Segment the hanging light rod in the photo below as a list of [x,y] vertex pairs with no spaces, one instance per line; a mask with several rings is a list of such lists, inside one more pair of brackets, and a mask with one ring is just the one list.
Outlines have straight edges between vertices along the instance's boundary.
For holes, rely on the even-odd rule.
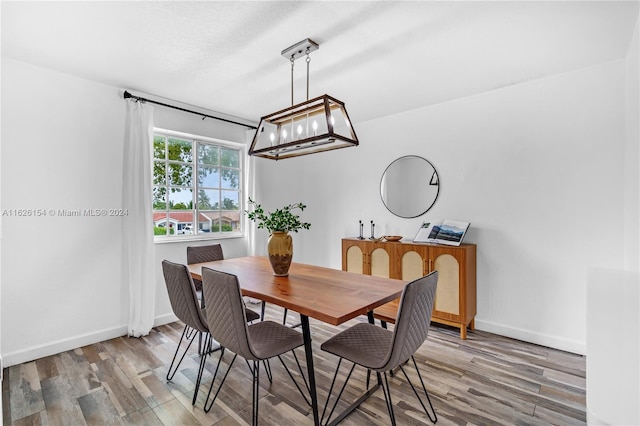
[[123,99],[128,99],[130,98],[139,101],[147,102],[165,107],[166,107],[197,115],[205,118],[209,118],[233,124],[246,127],[252,129],[258,129],[254,126],[243,123],[227,119],[220,117],[214,116],[191,110],[173,105],[168,104],[156,101],[138,96],[132,94],[126,90],[125,90],[123,94]]

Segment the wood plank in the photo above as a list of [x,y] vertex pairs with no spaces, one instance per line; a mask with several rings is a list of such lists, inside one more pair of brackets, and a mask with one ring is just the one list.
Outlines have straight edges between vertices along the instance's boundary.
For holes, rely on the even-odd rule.
[[77,399],[70,398],[67,396],[73,394],[73,389],[67,376],[55,376],[42,381],[42,391],[49,423],[52,425],[58,425],[62,426],[71,424],[78,425],[85,424],[85,420],[81,409]]
[[163,426],[163,424],[152,409],[150,407],[146,407],[140,410],[129,414],[123,418],[124,424],[131,426]]
[[44,401],[42,397],[42,392],[37,369],[35,362],[30,362],[11,368],[11,373],[9,378],[10,382],[11,396],[10,401],[11,407],[12,421],[26,417],[39,412],[45,409]]
[[124,422],[112,402],[105,388],[101,388],[77,399],[87,424],[92,425],[122,425]]
[[191,425],[199,425],[201,424],[178,400],[174,399],[152,409],[163,424],[168,425],[173,424],[186,426]]
[[107,359],[96,363],[96,374],[101,383],[109,389],[108,395],[112,401],[114,406],[118,408],[119,415],[124,417],[128,414],[139,410],[149,405],[128,378],[115,362],[113,359]]

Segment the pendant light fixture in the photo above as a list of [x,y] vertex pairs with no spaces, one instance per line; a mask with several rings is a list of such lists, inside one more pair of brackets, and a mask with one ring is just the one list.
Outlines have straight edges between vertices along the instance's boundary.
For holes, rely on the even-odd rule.
[[[305,39],[282,51],[282,55],[291,62],[291,107],[276,112],[262,117],[250,146],[249,155],[257,156],[277,160],[354,146],[359,143],[346,110],[344,103],[326,94],[309,100],[309,75],[310,53],[318,49],[320,45],[309,39]],[[307,101],[294,105],[293,73],[295,60],[301,57],[306,57],[307,73]]]

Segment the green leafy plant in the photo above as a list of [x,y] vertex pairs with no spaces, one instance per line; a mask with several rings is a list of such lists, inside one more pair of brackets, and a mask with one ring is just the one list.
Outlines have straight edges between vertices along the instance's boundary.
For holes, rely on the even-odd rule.
[[265,212],[261,205],[250,198],[248,202],[253,207],[253,211],[245,210],[248,218],[257,223],[257,228],[266,228],[270,233],[277,232],[297,232],[301,229],[309,229],[312,224],[300,221],[300,217],[292,211],[298,209],[302,212],[306,207],[306,205],[299,203],[287,205],[280,209],[277,209],[273,212]]

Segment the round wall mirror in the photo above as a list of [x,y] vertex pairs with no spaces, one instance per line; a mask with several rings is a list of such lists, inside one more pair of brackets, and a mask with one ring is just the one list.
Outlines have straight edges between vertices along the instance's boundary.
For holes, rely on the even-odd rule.
[[412,218],[420,216],[425,213],[434,205],[439,193],[439,178],[435,167],[427,160],[418,156],[410,155],[398,158],[387,167],[382,176],[380,187],[382,201],[389,211],[400,217],[407,218]]

